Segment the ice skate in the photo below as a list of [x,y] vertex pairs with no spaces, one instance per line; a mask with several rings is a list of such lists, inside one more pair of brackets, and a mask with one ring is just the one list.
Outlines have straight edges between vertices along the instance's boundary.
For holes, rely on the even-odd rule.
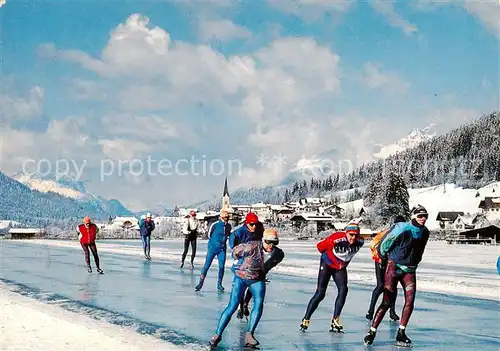
[[196,285],[195,290],[196,291],[198,292],[199,291],[202,289],[204,282],[204,280],[202,279],[200,279],[199,283]]
[[219,292],[224,292],[225,289],[224,288],[222,285],[222,284],[219,283],[217,286],[218,293]]
[[370,345],[372,344],[374,340],[376,335],[376,331],[375,331],[370,328],[370,329],[367,335],[365,336],[364,341],[365,346]]
[[221,341],[221,337],[217,335],[215,335],[210,339],[209,343],[209,347],[210,345],[211,349],[215,349],[220,342]]
[[405,329],[399,328],[397,334],[396,339],[395,346],[411,348],[412,346],[411,340],[408,338],[405,332]]
[[393,321],[399,321],[400,318],[399,317],[396,313],[395,311],[390,311],[390,319]]
[[88,273],[92,273],[92,270],[90,266],[88,266],[87,269]]
[[254,337],[251,332],[247,332],[245,336],[245,347],[248,348],[255,349],[259,349],[258,347],[259,343]]
[[103,270],[99,268],[97,268],[97,272],[102,275],[103,274],[104,274]]
[[369,311],[365,316],[366,319],[370,321],[374,318],[373,317],[374,313]]
[[304,319],[302,319],[302,321],[300,325],[300,331],[306,331],[308,329],[310,322],[310,320]]
[[344,333],[343,329],[345,328],[343,326],[340,322],[340,317],[338,316],[333,318],[332,317],[330,333],[331,332]]

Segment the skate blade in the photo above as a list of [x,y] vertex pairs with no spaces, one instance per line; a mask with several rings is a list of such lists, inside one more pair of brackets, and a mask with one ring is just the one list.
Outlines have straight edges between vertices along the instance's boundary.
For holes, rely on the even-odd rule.
[[330,329],[330,332],[340,334],[344,334],[344,330],[343,329],[339,329],[334,328]]
[[260,350],[260,347],[257,345],[247,344],[246,343],[244,347],[248,349]]
[[402,342],[398,342],[394,343],[394,346],[399,347],[408,348],[412,348],[413,346],[414,345]]

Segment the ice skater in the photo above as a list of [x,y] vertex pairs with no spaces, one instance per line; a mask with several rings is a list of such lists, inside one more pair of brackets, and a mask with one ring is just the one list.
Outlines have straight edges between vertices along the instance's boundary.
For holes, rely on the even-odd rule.
[[428,218],[428,212],[423,206],[419,205],[411,209],[411,221],[394,225],[380,244],[378,249],[381,260],[387,260],[387,265],[385,269],[383,301],[378,308],[368,334],[365,336],[364,341],[366,345],[371,345],[375,338],[378,326],[383,319],[385,314],[395,299],[396,291],[398,281],[403,285],[405,300],[400,323],[396,338],[396,345],[410,347],[411,343],[405,332],[408,322],[413,311],[416,291],[416,272],[418,265],[421,261],[429,238],[429,232],[425,224]]
[[222,338],[222,334],[229,323],[231,318],[236,311],[242,299],[247,288],[250,290],[254,298],[254,304],[250,316],[247,331],[245,335],[245,347],[252,348],[257,348],[259,342],[254,338],[254,333],[263,313],[264,299],[266,290],[264,268],[264,254],[262,240],[252,240],[245,243],[241,243],[235,246],[232,251],[233,258],[238,261],[231,267],[234,274],[231,293],[228,305],[222,313],[219,319],[215,334],[208,343],[213,349],[219,344]]
[[191,254],[190,269],[193,270],[194,268],[194,260],[196,256],[197,242],[198,231],[200,224],[196,217],[196,210],[191,210],[188,218],[185,222],[183,231],[185,235],[184,244],[184,250],[182,256],[180,268],[183,268],[186,256],[191,245]]
[[264,226],[259,220],[258,216],[254,212],[249,212],[245,218],[244,224],[232,232],[229,238],[229,245],[231,249],[241,243],[245,243],[254,240],[261,241],[263,236],[264,230]]
[[[276,245],[279,245],[279,239],[277,230],[273,228],[269,228],[264,231],[262,242],[263,240],[263,246],[265,258],[264,269],[264,275],[266,276],[269,271],[276,266],[283,260],[285,255],[282,249],[281,249]],[[240,302],[240,307],[237,314],[237,319],[243,319],[244,314],[247,318],[250,314],[248,306],[253,296],[250,290],[251,289],[247,289],[244,298]],[[267,283],[267,277],[266,280]]]
[[[371,301],[369,307],[368,311],[365,318],[371,321],[373,318],[374,311],[377,300],[383,291],[384,283],[384,277],[385,269],[387,262],[382,260],[378,254],[378,246],[385,236],[391,230],[393,225],[397,223],[405,222],[405,218],[402,216],[397,216],[394,220],[393,224],[390,228],[383,231],[377,234],[372,240],[370,246],[372,253],[372,259],[374,260],[375,268],[375,273],[377,284],[372,293]],[[392,303],[390,307],[390,319],[394,321],[398,321],[399,317],[395,311],[395,307],[396,297]],[[397,291],[396,294],[397,297]]]
[[145,217],[140,219],[139,225],[140,233],[144,252],[144,256],[147,260],[151,260],[150,252],[151,242],[151,235],[155,228],[155,224],[150,213],[147,213]]
[[217,288],[220,292],[224,291],[224,287],[222,285],[226,259],[227,241],[231,233],[231,224],[228,223],[229,215],[227,211],[223,210],[220,214],[220,219],[216,222],[212,223],[208,230],[208,237],[209,239],[207,247],[207,254],[203,268],[202,267],[199,283],[195,286],[195,291],[200,291],[202,288],[209,269],[215,257],[218,257],[218,277]]
[[88,272],[91,273],[92,271],[90,260],[90,251],[92,252],[97,270],[100,275],[104,273],[100,266],[100,262],[95,242],[99,229],[93,222],[92,224],[90,217],[86,216],[83,220],[83,223],[78,226],[77,231],[80,243],[85,255],[85,260],[87,267]]
[[348,292],[348,280],[347,267],[352,259],[364,244],[364,240],[360,235],[360,229],[358,223],[349,223],[346,227],[344,231],[336,232],[331,235],[317,244],[317,249],[321,253],[320,264],[317,283],[317,288],[307,307],[306,312],[299,327],[303,331],[308,329],[311,317],[325,296],[329,282],[332,277],[337,287],[338,292],[335,303],[333,316],[331,322],[331,331],[342,332],[343,326],[340,321],[340,315],[344,306]]

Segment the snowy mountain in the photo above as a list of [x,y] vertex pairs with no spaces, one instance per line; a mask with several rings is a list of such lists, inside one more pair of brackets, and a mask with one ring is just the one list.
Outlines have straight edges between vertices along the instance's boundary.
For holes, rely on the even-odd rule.
[[307,180],[308,182],[311,178],[320,179],[324,178],[332,172],[332,165],[338,157],[336,149],[331,149],[316,155],[309,157],[304,156],[293,164],[287,175],[279,185],[288,185],[298,181]]
[[400,152],[413,148],[425,141],[428,141],[436,135],[435,132],[431,134],[431,132],[434,128],[436,124],[432,124],[422,129],[416,129],[412,131],[409,135],[401,139],[396,143],[383,146],[379,144],[380,150],[373,155],[379,159],[385,159]]
[[31,189],[43,193],[51,192],[69,198],[76,200],[81,203],[86,207],[98,209],[109,216],[127,216],[134,214],[129,210],[119,201],[115,199],[109,200],[97,195],[92,194],[88,192],[84,182],[80,181],[69,175],[65,175],[61,177],[57,177],[51,174],[31,174],[17,173],[11,178],[27,186]]

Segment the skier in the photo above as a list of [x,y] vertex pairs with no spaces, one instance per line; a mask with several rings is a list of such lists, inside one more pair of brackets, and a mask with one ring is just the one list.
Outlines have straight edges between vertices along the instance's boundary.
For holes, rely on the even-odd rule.
[[413,310],[416,291],[416,270],[422,258],[429,236],[429,232],[425,224],[428,217],[428,212],[423,206],[418,205],[411,210],[411,221],[394,225],[383,240],[378,249],[380,257],[387,262],[384,281],[384,291],[383,300],[377,310],[368,334],[365,336],[364,341],[366,345],[371,345],[376,335],[377,328],[383,319],[385,314],[390,307],[395,298],[397,283],[401,283],[405,292],[405,301],[401,317],[400,326],[397,333],[396,340],[396,346],[411,346],[411,341],[406,335],[405,330]]
[[244,295],[246,289],[248,288],[254,296],[254,305],[251,312],[247,331],[245,337],[245,347],[252,348],[256,348],[260,344],[253,335],[263,313],[263,309],[266,286],[265,284],[263,244],[261,240],[250,240],[244,243],[241,243],[235,246],[232,251],[233,258],[238,261],[231,267],[234,274],[230,299],[228,305],[222,313],[219,320],[215,335],[210,339],[209,344],[213,349],[220,343],[222,334],[229,323],[232,316],[237,309],[240,302]]
[[182,255],[182,259],[181,263],[180,268],[183,268],[185,259],[187,255],[189,249],[189,245],[191,245],[191,258],[190,269],[193,270],[194,268],[194,260],[196,255],[197,241],[198,230],[199,226],[199,222],[196,218],[196,211],[191,209],[189,217],[185,222],[184,229],[185,238],[184,243],[184,250]]
[[234,231],[231,234],[229,238],[229,245],[231,249],[241,243],[245,243],[249,241],[262,239],[264,229],[263,225],[259,220],[257,215],[253,212],[249,212],[245,218],[245,223]]
[[311,316],[317,308],[320,302],[324,299],[329,282],[332,276],[338,290],[330,331],[343,332],[343,327],[340,321],[340,315],[346,300],[348,289],[347,283],[348,283],[347,267],[351,260],[364,244],[364,240],[360,235],[360,229],[358,223],[349,223],[343,231],[333,233],[329,237],[317,243],[317,248],[321,255],[317,286],[316,292],[309,302],[305,315],[301,323],[300,328],[303,332],[308,329]]
[[[264,275],[267,275],[268,272],[277,265],[284,259],[284,252],[276,245],[279,245],[279,239],[277,231],[273,228],[269,228],[264,231],[263,238],[263,246],[265,258],[264,269]],[[237,319],[242,319],[244,314],[247,318],[250,313],[248,307],[249,303],[253,296],[250,290],[248,288],[244,297],[240,302],[240,307],[237,314]]]
[[145,217],[140,220],[139,224],[140,234],[141,236],[144,253],[144,255],[147,260],[151,260],[150,251],[151,234],[152,232],[155,228],[155,224],[150,213],[148,213]]
[[207,273],[216,255],[218,259],[218,279],[217,288],[220,292],[224,291],[224,287],[222,285],[226,258],[227,240],[231,232],[231,224],[228,223],[229,215],[227,211],[223,210],[220,214],[220,219],[216,222],[212,223],[208,231],[209,242],[208,243],[206,260],[202,269],[199,282],[194,291],[201,291]]
[[[378,254],[377,247],[383,239],[387,233],[392,227],[387,230],[385,230],[379,233],[372,241],[370,248],[372,251],[372,257],[375,263],[375,272],[377,284],[373,291],[369,308],[365,318],[372,321],[376,302],[378,298],[382,294],[384,285],[384,277],[385,267],[387,262],[381,260],[380,256]],[[396,299],[394,299],[390,307],[390,319],[395,321],[399,321],[399,317],[395,311],[395,305]],[[405,218],[402,216],[396,216],[393,224],[405,222]]]
[[99,229],[93,222],[92,224],[90,217],[86,216],[83,220],[83,223],[78,226],[77,231],[79,238],[80,243],[84,252],[88,272],[91,273],[92,271],[90,263],[89,248],[92,252],[97,270],[100,275],[104,273],[100,267],[99,258],[95,242]]

